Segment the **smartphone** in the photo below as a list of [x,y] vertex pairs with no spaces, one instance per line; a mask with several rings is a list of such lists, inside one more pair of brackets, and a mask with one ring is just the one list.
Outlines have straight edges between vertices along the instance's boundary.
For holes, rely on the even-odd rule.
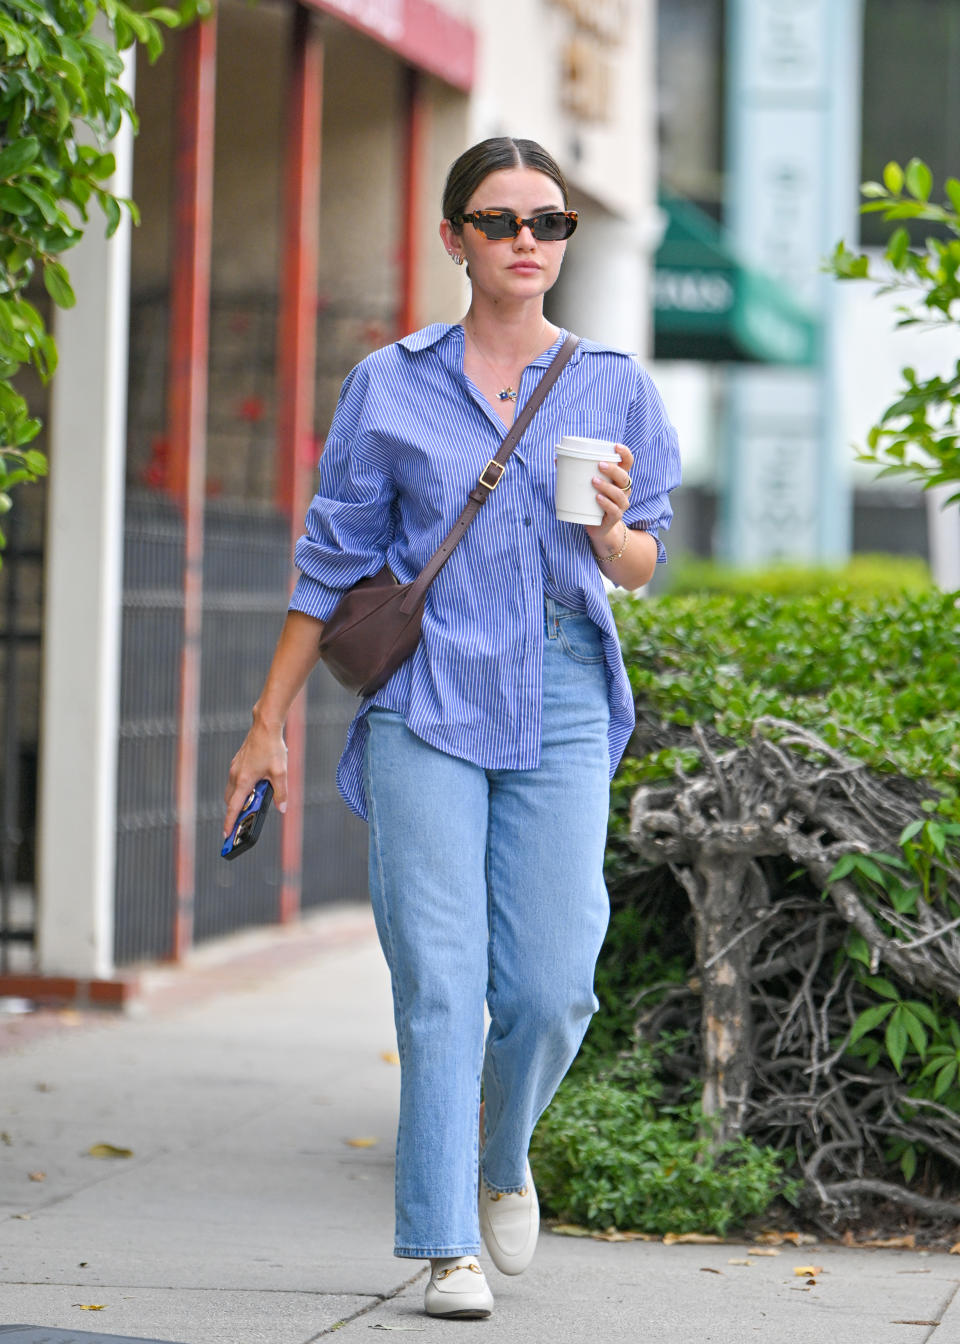
[[238,817],[230,833],[224,841],[221,851],[221,856],[226,859],[233,859],[251,848],[259,838],[273,795],[272,784],[266,779],[262,779],[257,782],[245,801]]

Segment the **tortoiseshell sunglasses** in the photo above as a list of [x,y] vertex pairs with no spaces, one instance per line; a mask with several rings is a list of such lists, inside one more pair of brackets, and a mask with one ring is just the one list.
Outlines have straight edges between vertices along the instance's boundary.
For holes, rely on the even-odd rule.
[[501,240],[517,237],[524,226],[529,227],[535,239],[542,241],[559,241],[569,238],[577,227],[578,215],[576,211],[545,211],[527,219],[503,210],[489,209],[451,216],[451,223],[458,226],[468,221],[489,240]]

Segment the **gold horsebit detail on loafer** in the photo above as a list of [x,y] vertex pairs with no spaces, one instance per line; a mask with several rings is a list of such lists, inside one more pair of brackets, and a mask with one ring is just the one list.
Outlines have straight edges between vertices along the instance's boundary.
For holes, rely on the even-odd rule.
[[434,1279],[438,1282],[443,1280],[447,1277],[461,1269],[465,1269],[477,1274],[484,1273],[479,1265],[475,1263],[460,1264],[449,1267],[438,1272],[434,1275]]
[[[507,1192],[497,1192],[488,1190],[489,1197],[491,1201],[498,1201],[504,1197]],[[524,1186],[520,1190],[516,1192],[519,1196],[524,1197],[528,1195],[529,1191],[528,1187]]]

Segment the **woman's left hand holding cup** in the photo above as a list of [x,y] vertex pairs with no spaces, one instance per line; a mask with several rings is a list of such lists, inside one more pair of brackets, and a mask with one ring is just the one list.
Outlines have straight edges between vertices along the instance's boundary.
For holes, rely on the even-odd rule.
[[630,473],[634,458],[628,446],[617,443],[615,448],[621,459],[619,463],[600,462],[598,473],[592,478],[596,491],[596,498],[604,514],[602,522],[596,525],[587,525],[585,529],[597,554],[618,550],[623,539],[622,521],[629,504],[632,485]]

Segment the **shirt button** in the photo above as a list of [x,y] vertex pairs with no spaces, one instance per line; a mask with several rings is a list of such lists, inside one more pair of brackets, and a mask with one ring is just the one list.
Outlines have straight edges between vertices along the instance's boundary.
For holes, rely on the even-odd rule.
[[531,517],[527,516],[528,517],[524,517],[523,522],[525,526],[529,526],[533,523]]

